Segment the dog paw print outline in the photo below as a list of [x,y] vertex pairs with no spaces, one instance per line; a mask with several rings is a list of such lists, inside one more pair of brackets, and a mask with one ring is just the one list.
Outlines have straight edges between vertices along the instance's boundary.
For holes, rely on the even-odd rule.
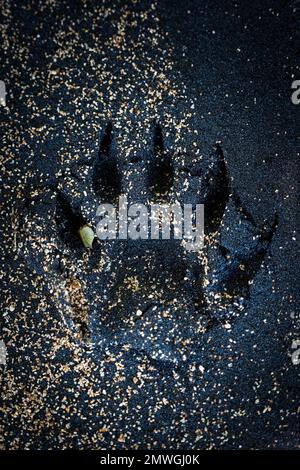
[[[93,159],[78,161],[72,170],[75,185],[82,198],[75,203],[64,187],[64,179],[60,180],[57,189],[56,222],[62,246],[63,258],[62,266],[73,266],[84,259],[82,271],[76,273],[84,282],[89,312],[84,323],[78,321],[85,336],[98,340],[102,335],[120,341],[134,340],[140,348],[161,351],[160,346],[169,353],[181,337],[189,338],[237,315],[245,308],[250,297],[250,287],[266,256],[278,224],[277,213],[273,217],[273,221],[262,228],[258,227],[250,212],[244,208],[238,195],[232,186],[227,165],[220,144],[216,146],[206,165],[196,159],[183,154],[174,155],[165,148],[162,129],[158,123],[153,126],[153,149],[143,158],[135,158],[126,163],[119,157],[113,126],[109,123],[101,135],[99,150]],[[205,204],[205,249],[200,253],[186,252],[180,240],[108,240],[104,242],[95,238],[92,250],[87,254],[82,242],[87,246],[92,247],[93,232],[82,233],[82,227],[91,227],[96,225],[95,213],[99,203],[114,203],[121,194],[126,194],[129,201],[171,203],[178,200],[188,204]],[[63,276],[69,276],[67,267]],[[85,168],[85,173],[77,169]],[[145,337],[149,344],[145,347]]]

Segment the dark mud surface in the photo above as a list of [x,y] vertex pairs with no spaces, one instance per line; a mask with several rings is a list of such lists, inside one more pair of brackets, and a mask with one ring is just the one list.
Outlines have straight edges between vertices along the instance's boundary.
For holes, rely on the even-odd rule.
[[[112,2],[2,2],[2,45],[1,76],[7,87],[7,107],[1,107],[2,146],[1,161],[1,291],[2,303],[0,339],[7,347],[7,363],[1,367],[1,449],[122,449],[299,448],[299,365],[292,363],[292,343],[299,338],[299,273],[297,260],[299,216],[299,108],[291,103],[291,82],[299,76],[299,2],[274,2],[146,1]],[[205,203],[205,248],[199,253],[188,251],[180,240],[94,240],[92,249],[85,249],[77,233],[81,225],[97,226],[96,210],[100,202],[116,204],[120,195],[127,195],[129,203]]]

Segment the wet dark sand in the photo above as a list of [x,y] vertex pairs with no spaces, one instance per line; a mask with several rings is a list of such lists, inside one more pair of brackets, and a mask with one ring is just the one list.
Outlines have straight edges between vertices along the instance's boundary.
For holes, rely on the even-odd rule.
[[[292,342],[299,339],[298,245],[299,108],[291,103],[291,82],[298,77],[299,2],[282,2],[166,2],[158,2],[47,2],[3,2],[1,78],[7,85],[7,106],[1,109],[2,136],[1,249],[2,308],[0,337],[7,346],[7,364],[1,367],[1,448],[6,449],[184,449],[295,448],[299,447],[299,367],[291,362]],[[204,202],[207,208],[207,245],[201,256],[187,253],[178,241],[94,242],[92,251],[84,248],[76,232],[84,222],[95,226],[98,201],[113,202],[123,193],[133,202]]]

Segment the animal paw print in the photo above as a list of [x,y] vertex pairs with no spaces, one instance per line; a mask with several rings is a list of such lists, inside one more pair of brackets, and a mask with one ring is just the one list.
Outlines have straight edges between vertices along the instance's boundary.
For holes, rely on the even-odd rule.
[[[277,227],[277,214],[269,227],[258,227],[251,214],[245,209],[231,184],[231,180],[222,149],[219,145],[214,148],[212,154],[205,162],[181,153],[174,154],[165,147],[162,129],[158,123],[153,126],[153,146],[146,155],[125,162],[118,154],[114,126],[110,122],[101,135],[99,148],[93,158],[79,161],[60,178],[55,188],[56,198],[55,211],[57,250],[51,269],[54,273],[54,284],[58,286],[56,298],[69,324],[80,332],[81,338],[99,344],[107,341],[130,345],[137,349],[143,350],[156,359],[176,361],[186,352],[190,353],[192,343],[199,344],[199,336],[221,323],[240,315],[250,299],[250,287],[265,258]],[[92,249],[85,249],[79,236],[79,228],[87,224],[95,228],[97,222],[96,211],[100,202],[115,204],[120,195],[126,195],[129,203],[158,203],[205,204],[205,246],[201,252],[193,252],[186,250],[181,240],[99,240],[95,238]]]

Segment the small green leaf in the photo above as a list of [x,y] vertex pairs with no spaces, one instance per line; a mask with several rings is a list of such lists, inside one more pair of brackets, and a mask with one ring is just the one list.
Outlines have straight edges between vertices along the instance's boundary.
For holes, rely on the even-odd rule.
[[92,248],[93,241],[95,237],[95,234],[93,230],[90,226],[86,224],[85,226],[80,227],[79,232],[80,237],[83,244],[86,248]]

